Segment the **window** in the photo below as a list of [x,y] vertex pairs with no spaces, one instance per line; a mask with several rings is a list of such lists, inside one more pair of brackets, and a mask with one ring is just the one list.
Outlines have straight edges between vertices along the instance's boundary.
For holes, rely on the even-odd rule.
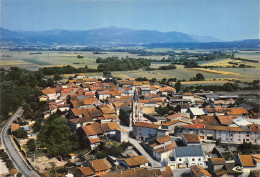
[[193,159],[192,157],[192,161],[195,161],[194,157]]
[[228,140],[228,138],[225,139]]
[[199,158],[198,161],[201,161],[201,158]]
[[180,161],[182,161],[181,157],[179,160]]
[[241,139],[238,139],[238,141],[241,141]]

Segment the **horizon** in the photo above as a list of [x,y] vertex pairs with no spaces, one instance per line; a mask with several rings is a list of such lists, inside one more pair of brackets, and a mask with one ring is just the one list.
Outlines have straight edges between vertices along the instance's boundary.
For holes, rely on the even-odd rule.
[[[11,31],[16,32],[41,32],[61,30],[62,31],[84,31],[100,29],[111,28],[126,29],[139,31],[139,30],[129,28],[113,26],[109,26],[105,27],[95,28],[83,30],[64,29],[55,29],[39,30],[34,30],[36,31],[30,30],[27,31],[23,30],[11,30],[6,28],[0,27],[1,28]],[[204,43],[221,42],[231,42],[247,40],[260,40],[260,38],[250,38],[235,40],[222,40],[215,38],[218,41],[204,42],[194,42],[197,43]],[[174,31],[168,31],[164,32],[156,30],[142,29],[140,31],[154,31],[164,33],[175,32],[182,33],[184,32]],[[193,36],[197,36],[208,37],[214,38],[215,37],[213,36],[208,36],[196,35],[192,34],[184,33],[185,34]],[[186,43],[194,43],[192,42],[183,42]],[[180,43],[182,42],[178,42],[176,43]]]
[[95,0],[52,0],[25,0],[22,2],[18,0],[9,1],[3,0],[1,6],[2,10],[1,14],[2,18],[1,27],[13,31],[31,31],[35,32],[39,31],[58,30],[70,30],[81,31],[111,27],[126,28],[136,30],[152,30],[162,32],[172,32],[174,31],[197,36],[206,36],[213,37],[221,41],[230,41],[250,39],[259,39],[259,0],[253,0],[249,1],[245,0],[181,0],[167,0],[159,1],[153,0],[149,1],[147,0]]

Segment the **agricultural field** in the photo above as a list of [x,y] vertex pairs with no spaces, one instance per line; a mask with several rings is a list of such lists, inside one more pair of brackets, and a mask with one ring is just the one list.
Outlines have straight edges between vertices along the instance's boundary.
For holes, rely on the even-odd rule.
[[238,57],[247,59],[260,60],[260,51],[241,51],[237,53],[235,53],[235,57]]
[[[139,56],[136,54],[132,54],[125,52],[110,52],[98,54],[94,54],[91,52],[87,52],[59,51],[30,51],[16,52],[4,50],[0,51],[1,55],[0,60],[1,64],[1,68],[7,68],[11,66],[15,66],[30,70],[37,70],[42,67],[57,66],[71,65],[75,67],[81,67],[86,65],[90,68],[95,68],[99,65],[96,62],[96,58],[100,57],[103,58],[115,56],[120,57],[118,58],[127,57],[134,58],[161,59],[166,56]],[[85,58],[77,58],[78,54]]]
[[[254,68],[215,68],[211,69],[199,68],[184,68],[183,65],[176,65],[177,69],[167,70],[160,70],[146,71],[142,69],[130,71],[116,71],[112,72],[113,76],[122,78],[122,79],[143,77],[147,77],[148,79],[155,78],[160,81],[163,78],[176,78],[180,80],[184,79],[187,81],[198,73],[202,73],[207,81],[187,82],[183,84],[222,84],[225,82],[232,80],[251,81],[257,79],[260,74],[260,68],[259,63],[254,63],[245,61],[230,59],[215,59],[217,60],[208,61],[200,65],[203,66],[215,66],[222,67],[233,66],[229,62],[240,64],[244,64],[250,66],[254,66]],[[139,56],[136,54],[132,54],[125,52],[109,52],[98,54],[93,54],[93,52],[65,51],[29,51],[17,52],[2,50],[0,60],[1,64],[1,68],[7,68],[11,66],[15,66],[30,70],[37,70],[42,67],[58,66],[71,65],[75,67],[82,67],[86,65],[90,68],[95,68],[99,65],[96,62],[96,58],[100,57],[103,58],[115,56],[120,58],[123,57],[155,59],[159,60],[168,56]],[[238,57],[248,59],[260,60],[259,52],[253,51],[244,51],[235,54],[235,57]],[[164,65],[169,65],[170,63],[157,62],[159,63],[152,63],[150,68],[157,68]],[[102,73],[86,73],[86,77],[98,76],[102,76]],[[166,49],[149,49],[149,51],[157,52],[167,51]],[[85,58],[77,58],[78,54]],[[208,52],[199,50],[196,52]],[[189,52],[195,52],[194,50]]]

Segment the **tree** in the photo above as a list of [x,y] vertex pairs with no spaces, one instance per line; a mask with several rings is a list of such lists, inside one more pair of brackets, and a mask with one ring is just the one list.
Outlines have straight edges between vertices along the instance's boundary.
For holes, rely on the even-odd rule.
[[77,58],[83,58],[85,57],[81,55],[77,55]]
[[46,147],[48,155],[53,156],[51,157],[64,156],[62,157],[68,156],[69,153],[77,149],[78,147],[78,138],[76,134],[72,132],[68,124],[68,120],[59,116],[61,115],[57,115],[53,114],[50,118],[49,117],[45,124],[40,131],[38,135],[38,139],[37,139],[39,142],[41,147]]
[[28,150],[34,152],[36,149],[36,143],[34,139],[29,139],[27,143],[27,146]]
[[20,138],[27,138],[27,131],[22,128],[18,128],[20,129],[14,131],[13,133],[15,137]]
[[181,88],[182,86],[180,81],[179,80],[176,84],[175,82],[175,88],[177,92],[177,93],[181,91]]
[[107,70],[103,72],[103,76],[106,77],[111,77],[112,75],[110,71]]
[[59,74],[55,74],[53,78],[53,80],[58,81],[56,80],[61,80],[62,78]]
[[204,76],[200,73],[196,74],[196,79],[197,81],[201,81],[205,80]]

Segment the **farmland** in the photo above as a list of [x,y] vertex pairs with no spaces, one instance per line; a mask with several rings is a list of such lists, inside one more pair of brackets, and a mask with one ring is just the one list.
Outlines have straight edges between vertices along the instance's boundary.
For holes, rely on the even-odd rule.
[[[194,84],[221,84],[229,80],[235,80],[250,81],[258,78],[260,71],[259,63],[255,63],[233,59],[216,59],[201,64],[201,66],[211,66],[215,67],[211,69],[199,68],[186,68],[182,65],[176,65],[177,69],[167,70],[159,70],[145,71],[142,69],[130,71],[116,71],[112,72],[113,76],[122,78],[122,79],[143,77],[160,79],[165,78],[175,78],[188,81],[198,73],[202,73],[206,79],[205,83],[201,81],[197,83],[193,82]],[[58,66],[71,65],[75,67],[83,67],[87,64],[89,68],[97,68],[96,58],[100,57],[103,58],[115,56],[120,58],[124,57],[137,58],[156,59],[159,60],[167,56],[158,55],[154,56],[139,56],[136,54],[132,54],[125,52],[103,52],[99,54],[93,54],[93,52],[65,51],[39,51],[41,52],[34,51],[34,53],[27,51],[18,52],[2,50],[0,59],[2,68],[7,68],[11,66],[15,66],[30,70],[37,70],[43,67]],[[260,60],[259,54],[255,51],[243,51],[235,54],[235,57],[254,60]],[[240,64],[244,64],[255,68],[248,68],[230,67],[235,64],[230,64],[230,62]],[[151,68],[157,68],[164,65],[168,65],[169,63],[157,62],[159,63],[152,63]],[[102,73],[86,73],[87,77],[96,76],[102,76]],[[83,56],[85,58],[78,58],[77,55]],[[156,50],[157,51],[167,51],[164,49]],[[185,84],[193,84],[189,82]],[[205,54],[207,51],[203,51]],[[150,49],[150,51],[155,51]]]

